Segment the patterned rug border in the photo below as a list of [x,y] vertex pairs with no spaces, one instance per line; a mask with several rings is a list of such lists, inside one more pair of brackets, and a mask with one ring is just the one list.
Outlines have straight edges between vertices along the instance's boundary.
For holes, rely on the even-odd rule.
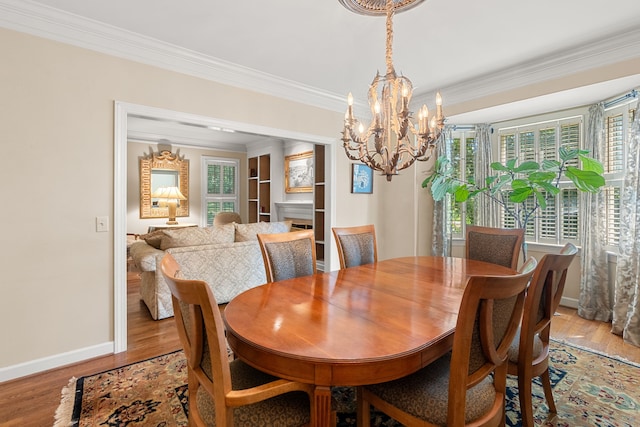
[[636,368],[640,368],[640,364],[629,360],[623,357],[615,355],[610,355],[602,351],[590,348],[577,344],[569,342],[564,339],[560,340],[558,339],[550,338],[550,341],[571,347],[573,347],[579,350],[587,352],[619,362],[623,363]]
[[[107,373],[115,370],[129,367],[136,364],[150,361],[159,357],[167,356],[184,351],[180,349],[160,355],[136,361],[110,369],[79,377],[71,377],[67,385],[62,388],[60,404],[55,412],[53,427],[63,427],[76,425],[73,420],[78,419],[80,415],[81,405],[80,405],[83,395],[83,386],[85,378],[91,377]],[[610,355],[600,351],[562,340],[551,338],[551,341],[558,344],[574,348],[578,350],[621,363],[634,368],[640,369],[640,363],[633,362],[625,358],[615,355]]]

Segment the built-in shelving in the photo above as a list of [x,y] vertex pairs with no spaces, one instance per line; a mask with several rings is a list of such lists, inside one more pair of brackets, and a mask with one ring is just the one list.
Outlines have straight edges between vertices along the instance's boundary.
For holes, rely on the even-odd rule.
[[261,156],[251,157],[248,160],[248,210],[249,208],[248,217],[250,223],[257,222],[270,222],[271,218],[271,186],[270,155],[259,155]]
[[325,244],[325,145],[316,144],[314,148],[314,174],[313,201],[314,205],[313,224],[314,235],[316,243],[316,248],[317,266],[319,270],[324,270],[325,250],[330,246]]

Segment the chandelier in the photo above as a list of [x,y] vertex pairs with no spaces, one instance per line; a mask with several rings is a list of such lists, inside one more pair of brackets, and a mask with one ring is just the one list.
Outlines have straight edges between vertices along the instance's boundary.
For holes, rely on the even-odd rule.
[[[384,11],[386,15],[386,74],[382,77],[378,71],[368,90],[368,100],[373,118],[367,129],[353,114],[353,95],[348,93],[348,107],[345,115],[342,141],[347,157],[361,162],[385,175],[388,181],[401,170],[410,166],[416,161],[428,161],[444,126],[444,117],[442,111],[442,100],[439,91],[436,96],[436,114],[430,114],[425,104],[419,109],[417,122],[414,126],[412,113],[409,109],[413,89],[411,81],[405,76],[396,74],[392,61],[392,47],[393,35],[392,20],[396,9],[405,9],[415,6],[416,1],[400,0],[394,6],[394,0],[386,0]],[[383,13],[380,0],[338,0],[348,9],[363,14],[374,15]]]

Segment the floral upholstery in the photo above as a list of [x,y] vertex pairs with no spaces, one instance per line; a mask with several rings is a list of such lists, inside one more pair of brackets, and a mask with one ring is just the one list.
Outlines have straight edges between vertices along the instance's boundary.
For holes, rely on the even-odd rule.
[[278,281],[298,277],[310,275],[314,273],[313,257],[312,252],[312,244],[310,240],[295,240],[286,242],[268,243],[264,245],[273,268],[274,281]]
[[350,234],[340,235],[338,238],[343,251],[345,263],[345,267],[350,267],[373,263],[375,250],[373,235],[368,233],[364,233],[360,234]]

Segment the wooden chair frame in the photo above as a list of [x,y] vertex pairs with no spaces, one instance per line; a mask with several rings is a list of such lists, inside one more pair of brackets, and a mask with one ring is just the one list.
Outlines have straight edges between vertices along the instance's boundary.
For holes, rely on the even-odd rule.
[[[180,339],[183,345],[188,368],[189,412],[189,425],[201,426],[206,425],[196,403],[195,397],[200,387],[204,388],[214,401],[216,416],[216,425],[230,427],[234,426],[233,407],[245,406],[293,391],[303,391],[309,396],[310,404],[311,426],[314,420],[314,385],[281,379],[244,390],[232,390],[231,372],[228,359],[224,325],[216,300],[207,282],[196,280],[188,280],[175,278],[181,268],[170,254],[166,254],[161,261],[160,269],[171,291],[175,319]],[[215,381],[210,380],[199,364],[204,356],[204,338],[205,334],[209,345],[212,375]],[[188,331],[180,302],[189,306],[191,321]]]
[[[526,290],[537,263],[534,258],[530,258],[516,276],[473,276],[468,279],[458,315],[450,364],[447,417],[447,427],[475,426],[505,426],[505,410],[507,363],[508,351],[517,331],[523,310]],[[368,391],[366,387],[360,387],[358,395],[358,427],[370,426],[370,404],[407,426],[436,426],[403,411]],[[465,424],[466,391],[479,383],[493,372],[496,395],[492,408],[479,419],[470,424]],[[494,301],[516,296],[516,301],[506,331],[500,340],[493,334],[493,309]],[[469,375],[470,352],[476,316],[479,322],[480,340],[486,361],[484,365]]]
[[367,225],[348,227],[333,227],[332,232],[337,245],[340,265],[340,269],[346,268],[344,249],[340,237],[346,235],[372,234],[373,240],[374,262],[377,262],[377,244],[374,224],[369,225]]
[[[577,253],[577,249],[572,243],[567,243],[558,254],[546,254],[541,260],[535,272],[528,290],[525,302],[518,349],[518,359],[517,364],[510,361],[508,369],[509,374],[518,376],[518,388],[523,426],[534,427],[531,393],[533,377],[540,377],[550,412],[556,413],[556,407],[554,402],[548,368],[550,328],[552,319],[560,303],[569,266]],[[542,344],[542,349],[539,355],[534,360],[534,338],[537,334]]]

